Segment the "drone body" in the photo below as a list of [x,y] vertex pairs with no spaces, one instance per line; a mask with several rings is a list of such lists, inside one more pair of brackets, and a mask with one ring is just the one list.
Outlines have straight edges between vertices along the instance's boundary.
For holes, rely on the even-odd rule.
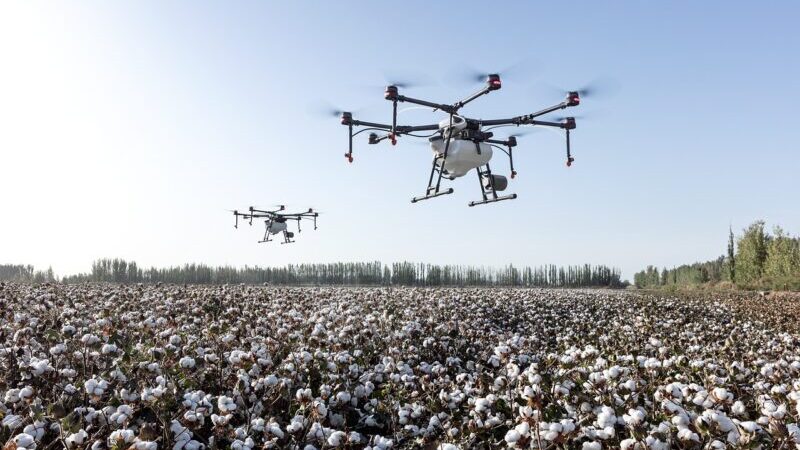
[[[516,135],[503,139],[493,139],[492,128],[508,126],[541,126],[565,129],[566,135],[567,166],[571,166],[574,160],[571,154],[569,132],[577,127],[574,117],[561,118],[556,121],[537,120],[542,116],[558,110],[579,105],[581,97],[577,91],[569,92],[563,102],[534,113],[505,119],[482,120],[469,118],[459,114],[459,110],[468,103],[501,87],[500,77],[496,74],[489,74],[486,79],[486,87],[463,100],[452,104],[442,104],[400,95],[397,86],[386,86],[384,98],[392,102],[393,108],[392,124],[385,124],[355,120],[350,112],[341,112],[341,123],[349,128],[349,151],[344,155],[349,161],[353,162],[353,137],[362,132],[369,130],[385,132],[381,137],[375,131],[369,134],[369,144],[376,144],[385,139],[396,145],[399,136],[428,137],[433,154],[433,160],[425,195],[413,198],[412,203],[453,193],[453,188],[442,189],[441,182],[443,178],[450,180],[461,177],[474,170],[477,174],[480,184],[482,199],[468,203],[472,206],[517,198],[516,194],[497,195],[508,187],[508,177],[493,173],[489,164],[494,154],[493,149],[498,149],[508,156],[510,168],[510,179],[516,178],[513,160],[513,148],[517,146]],[[397,124],[397,107],[400,102],[407,102],[447,113],[449,117],[437,124],[410,126]],[[427,136],[414,133],[427,131],[434,133]],[[354,133],[352,127],[367,127]]]
[[235,228],[238,228],[239,216],[248,221],[251,226],[254,219],[264,219],[265,227],[265,231],[263,239],[257,242],[261,243],[272,242],[271,236],[283,233],[283,240],[280,244],[287,244],[295,242],[294,239],[295,233],[288,231],[288,221],[293,220],[297,221],[298,229],[298,233],[301,232],[300,224],[302,220],[312,220],[314,225],[314,229],[317,230],[317,220],[319,213],[310,208],[307,211],[298,213],[286,213],[284,205],[280,205],[276,210],[263,210],[257,209],[251,206],[246,213],[241,213],[236,210],[232,211],[235,217]]

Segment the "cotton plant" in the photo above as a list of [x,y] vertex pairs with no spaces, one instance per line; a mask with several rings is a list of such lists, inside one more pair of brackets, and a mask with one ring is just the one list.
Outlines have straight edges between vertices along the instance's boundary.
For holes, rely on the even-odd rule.
[[[789,301],[772,310],[749,298],[683,298],[612,291],[557,290],[405,289],[270,288],[239,285],[216,286],[10,285],[0,295],[9,298],[9,320],[0,324],[0,362],[15,356],[11,380],[0,393],[1,430],[21,448],[46,448],[51,445],[103,449],[112,443],[136,450],[226,448],[352,448],[389,449],[419,445],[450,450],[472,448],[487,442],[507,448],[658,449],[666,448],[791,447],[800,444],[800,356],[797,329],[775,311],[799,311]],[[61,429],[67,417],[78,419],[69,429]],[[44,327],[56,318],[60,326]]]

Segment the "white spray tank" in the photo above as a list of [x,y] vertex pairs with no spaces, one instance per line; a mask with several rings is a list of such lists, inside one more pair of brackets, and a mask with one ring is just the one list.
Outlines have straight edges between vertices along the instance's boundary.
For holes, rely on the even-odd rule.
[[269,226],[269,230],[270,234],[277,234],[287,229],[287,225],[286,222],[281,222],[273,221]]
[[[472,170],[488,163],[493,154],[491,146],[483,142],[479,143],[462,139],[452,138],[449,143],[447,151],[447,157],[444,163],[444,167],[447,176],[454,178],[460,177]],[[430,139],[430,144],[435,156],[444,154],[446,140],[439,135]],[[436,164],[441,166],[441,159],[438,159]]]

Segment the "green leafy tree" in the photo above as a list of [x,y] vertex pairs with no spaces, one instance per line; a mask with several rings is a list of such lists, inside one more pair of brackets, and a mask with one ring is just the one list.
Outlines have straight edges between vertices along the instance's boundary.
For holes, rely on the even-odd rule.
[[727,263],[728,275],[729,279],[732,283],[736,281],[736,263],[735,254],[734,235],[731,227],[729,227],[729,231],[728,248],[727,247],[728,255]]
[[744,230],[743,234],[739,239],[737,243],[738,250],[735,256],[736,262],[736,278],[737,284],[748,286],[752,286],[759,283],[764,272],[764,268],[767,257],[767,249],[769,241],[769,237],[764,229],[765,224],[764,221],[756,221]]
[[764,267],[764,275],[774,279],[783,279],[795,276],[800,276],[800,243],[786,234],[781,228],[776,226],[774,229],[772,238],[767,245],[766,256]]

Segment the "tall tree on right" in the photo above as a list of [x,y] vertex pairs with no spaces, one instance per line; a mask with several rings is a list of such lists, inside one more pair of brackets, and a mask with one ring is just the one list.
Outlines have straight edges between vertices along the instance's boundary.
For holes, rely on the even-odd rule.
[[799,275],[800,273],[800,244],[797,240],[786,234],[782,228],[774,226],[773,236],[767,247],[767,256],[764,271],[764,275],[777,280]]

